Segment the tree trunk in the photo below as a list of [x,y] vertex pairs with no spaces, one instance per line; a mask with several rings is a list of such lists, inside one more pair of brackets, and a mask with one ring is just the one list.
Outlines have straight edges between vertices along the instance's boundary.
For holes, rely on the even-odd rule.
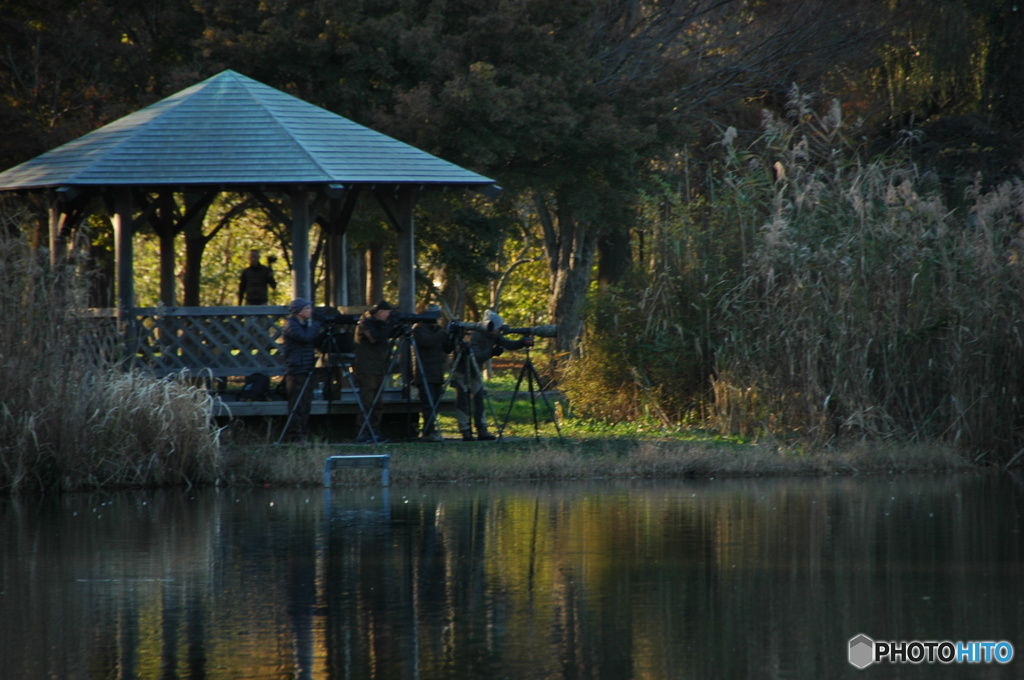
[[632,259],[629,233],[623,229],[612,229],[602,234],[598,242],[598,255],[597,278],[600,292],[604,292],[606,288],[619,284],[629,270]]
[[552,292],[549,302],[550,321],[558,327],[555,343],[555,353],[575,352],[583,329],[583,312],[598,244],[597,231],[578,222],[564,210],[559,213],[557,229],[549,232],[557,237],[548,247],[550,269],[552,277]]
[[185,306],[200,306],[201,280],[201,265],[205,247],[208,242],[199,229],[198,234],[187,229],[185,239],[185,268],[183,289]]
[[1024,116],[1022,112],[1024,79],[1019,67],[1021,57],[1024,52],[1024,20],[1015,3],[1011,8],[1007,2],[1002,8],[992,10],[989,16],[990,45],[992,46],[987,55],[985,93],[986,99],[997,118],[1006,122],[1011,128],[1018,128]]
[[358,306],[364,304],[366,299],[365,290],[365,282],[364,259],[361,252],[357,249],[353,248],[346,242],[345,253],[345,267],[347,268],[348,294],[341,304],[345,306]]

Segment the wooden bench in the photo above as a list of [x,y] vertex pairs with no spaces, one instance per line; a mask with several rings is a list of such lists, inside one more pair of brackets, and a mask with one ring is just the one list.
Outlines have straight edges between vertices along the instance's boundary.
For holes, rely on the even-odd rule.
[[389,487],[390,454],[360,454],[358,455],[338,455],[328,457],[325,461],[323,476],[324,487],[331,487],[332,471],[337,468],[355,468],[378,467],[382,468],[382,486]]

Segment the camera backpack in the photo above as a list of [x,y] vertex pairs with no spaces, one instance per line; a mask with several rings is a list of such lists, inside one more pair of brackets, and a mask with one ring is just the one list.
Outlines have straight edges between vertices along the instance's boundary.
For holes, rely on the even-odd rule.
[[270,386],[270,378],[266,374],[260,373],[253,373],[246,376],[240,399],[250,401],[258,401],[267,400]]

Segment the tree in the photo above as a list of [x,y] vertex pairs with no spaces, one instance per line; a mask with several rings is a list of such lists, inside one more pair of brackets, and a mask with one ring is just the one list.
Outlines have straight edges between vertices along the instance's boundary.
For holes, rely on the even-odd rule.
[[559,326],[558,349],[572,349],[581,330],[583,305],[597,263],[604,283],[615,284],[629,267],[628,231],[635,219],[633,205],[651,170],[651,161],[675,151],[693,136],[694,125],[713,111],[754,92],[783,93],[792,79],[801,75],[824,77],[834,56],[864,49],[864,33],[870,28],[856,3],[841,12],[826,2],[764,2],[693,0],[597,3],[587,0],[550,4],[539,0],[484,7],[473,3],[458,4],[460,11],[421,23],[398,37],[397,45],[414,45],[419,59],[407,63],[431,65],[409,86],[398,85],[394,110],[380,112],[375,119],[398,134],[462,163],[474,163],[500,178],[507,191],[531,197],[543,225],[551,284],[550,319]]
[[5,46],[0,55],[0,122],[7,133],[0,147],[0,167],[7,168],[90,131],[177,90],[181,83],[193,80],[191,47],[202,28],[186,0],[139,4],[130,0],[42,0],[38,2],[3,0],[0,20]]

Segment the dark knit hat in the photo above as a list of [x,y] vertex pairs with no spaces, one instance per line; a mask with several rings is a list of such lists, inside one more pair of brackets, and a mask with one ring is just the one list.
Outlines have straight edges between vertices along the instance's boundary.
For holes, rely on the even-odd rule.
[[299,312],[307,306],[312,306],[312,302],[303,298],[294,298],[289,304],[289,313],[295,314]]
[[381,300],[372,307],[369,311],[372,315],[380,311],[388,310],[392,310],[395,308],[390,303],[385,300]]

